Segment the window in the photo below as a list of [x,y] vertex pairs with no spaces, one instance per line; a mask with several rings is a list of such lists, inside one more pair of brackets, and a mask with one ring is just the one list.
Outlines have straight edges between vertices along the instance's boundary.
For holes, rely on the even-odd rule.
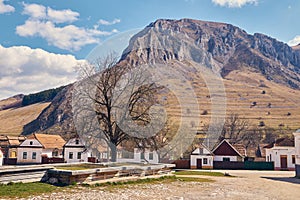
[[208,164],[208,159],[207,158],[203,158],[203,164]]
[[149,160],[153,160],[153,152],[150,152],[149,155]]
[[69,152],[69,159],[73,159],[73,152]]
[[52,153],[52,157],[58,157],[58,150],[54,150]]
[[134,153],[133,152],[123,151],[122,152],[122,158],[131,159],[135,158],[134,157]]
[[15,151],[11,151],[10,154],[10,158],[16,158],[17,156],[17,152]]
[[23,159],[27,159],[27,152],[23,152]]
[[81,154],[82,156],[81,152],[78,152],[77,155],[77,159],[81,159]]
[[230,161],[230,158],[226,157],[223,157],[223,161],[227,162]]
[[292,155],[292,164],[295,164],[295,155]]
[[140,157],[142,160],[145,159],[144,153],[142,151]]
[[32,152],[32,159],[36,159],[36,152]]
[[77,144],[79,144],[79,140],[77,138],[75,142]]
[[199,148],[199,154],[202,155],[203,155],[203,148]]
[[30,141],[30,145],[33,145],[33,141]]

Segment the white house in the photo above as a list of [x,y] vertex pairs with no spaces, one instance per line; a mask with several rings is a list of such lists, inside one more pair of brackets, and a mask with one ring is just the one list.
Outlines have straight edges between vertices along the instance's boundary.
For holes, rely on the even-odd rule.
[[213,167],[213,154],[206,146],[202,144],[197,148],[194,150],[190,156],[190,165],[191,169],[212,169]]
[[3,154],[1,150],[0,151],[0,166],[2,166],[3,162]]
[[300,177],[300,129],[298,129],[294,134],[293,132],[294,136],[295,150],[295,164],[296,176],[299,177]]
[[43,159],[54,158],[63,158],[62,151],[63,153],[63,146],[66,142],[58,135],[38,134],[34,134],[29,136],[26,140],[21,143],[17,150],[17,163],[20,164],[34,164],[43,163]]
[[117,156],[117,162],[135,162],[133,163],[147,162],[152,164],[156,164],[159,163],[159,156],[157,152],[156,151],[152,151],[148,149],[145,149],[144,151],[137,149],[139,148],[134,148],[134,152],[130,152],[123,150],[121,152],[121,156]]
[[277,170],[295,170],[295,150],[294,143],[293,139],[287,138],[282,138],[278,139],[274,142],[266,146],[265,145],[266,151],[266,161],[269,162],[274,162],[274,169]]
[[88,158],[91,157],[91,151],[87,149],[83,140],[78,137],[77,137],[69,140],[64,146],[64,159],[67,163],[82,162],[88,162]]

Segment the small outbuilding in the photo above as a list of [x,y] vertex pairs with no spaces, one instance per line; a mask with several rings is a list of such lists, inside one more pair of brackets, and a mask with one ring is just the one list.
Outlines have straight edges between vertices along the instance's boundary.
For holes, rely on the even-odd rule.
[[3,164],[3,154],[1,150],[0,151],[0,166],[4,165]]
[[69,163],[80,162],[88,162],[88,158],[91,157],[91,151],[87,149],[85,143],[81,138],[77,137],[70,139],[64,146],[64,158],[65,162]]

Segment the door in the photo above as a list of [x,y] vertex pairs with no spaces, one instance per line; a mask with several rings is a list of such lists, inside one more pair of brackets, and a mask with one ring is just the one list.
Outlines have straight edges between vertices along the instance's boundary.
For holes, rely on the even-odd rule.
[[197,169],[202,169],[202,159],[197,159]]
[[287,156],[285,155],[281,155],[280,158],[280,163],[281,169],[287,169]]

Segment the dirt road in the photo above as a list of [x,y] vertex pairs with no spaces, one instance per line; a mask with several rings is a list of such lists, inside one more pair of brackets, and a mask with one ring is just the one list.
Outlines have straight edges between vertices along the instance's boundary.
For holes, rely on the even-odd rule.
[[300,179],[292,178],[295,176],[295,172],[279,171],[231,171],[227,170],[221,172],[226,172],[236,177],[223,177],[199,176],[215,180],[214,182],[207,182],[201,183],[197,182],[183,182],[177,181],[170,183],[152,184],[130,185],[109,191],[104,188],[79,188],[49,195],[44,195],[32,197],[29,199],[101,199],[105,200],[108,199],[117,200],[121,199],[134,200],[154,200],[158,199],[173,200],[187,200],[210,199],[251,200],[259,199],[260,200],[300,200]]

